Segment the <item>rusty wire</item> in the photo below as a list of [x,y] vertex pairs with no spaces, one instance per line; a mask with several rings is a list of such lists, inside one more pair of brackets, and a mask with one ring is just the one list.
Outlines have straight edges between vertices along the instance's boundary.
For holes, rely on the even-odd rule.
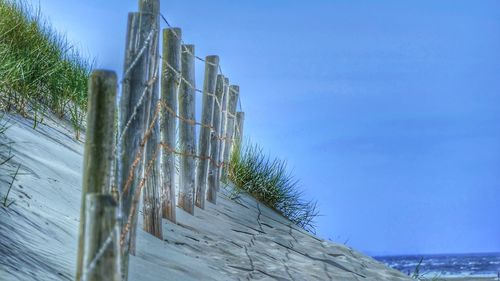
[[[190,125],[199,126],[210,129],[212,133],[212,138],[226,142],[233,142],[234,138],[229,136],[215,135],[214,127],[210,124],[205,124],[180,116],[167,104],[161,100],[157,103],[153,117],[140,143],[139,151],[136,154],[129,170],[127,179],[120,192],[120,197],[129,190],[134,179],[134,172],[137,168],[143,156],[145,148],[152,133],[154,127],[160,115],[161,109],[163,109],[175,118]],[[155,148],[152,158],[148,162],[145,170],[140,182],[133,195],[131,209],[125,225],[123,225],[120,235],[120,246],[123,246],[129,233],[134,214],[138,206],[140,195],[143,188],[155,162],[158,158],[158,154],[162,149],[166,152],[185,157],[190,157],[204,161],[209,160],[211,164],[219,168],[224,167],[228,164],[222,161],[217,162],[210,156],[205,156],[179,151],[165,143],[161,142]],[[158,79],[158,63],[155,70],[154,75],[145,85],[140,97],[132,112],[132,114],[128,119],[125,126],[121,132],[119,132],[117,142],[121,143],[132,121],[136,116],[141,105],[143,104],[146,94]],[[236,116],[227,110],[222,110],[223,106],[215,94],[211,93],[206,93],[202,90],[198,89],[187,80],[167,62],[167,66],[178,78],[178,91],[182,82],[196,92],[212,96],[221,110],[221,113],[226,113],[228,117],[236,119]],[[89,273],[93,271],[99,259],[103,256],[106,249],[111,244],[113,232],[111,232],[88,267],[84,270],[83,281],[87,279]],[[142,47],[139,51],[129,67],[124,73],[123,83],[137,63],[149,45],[154,33],[158,29],[153,29],[148,35]],[[191,53],[186,47],[183,52],[188,52],[197,59],[214,66],[216,65],[204,59]],[[119,161],[118,156],[119,151],[116,146],[114,151],[115,161]],[[161,17],[168,26],[172,27],[162,13],[159,13]],[[222,68],[218,63],[218,70],[222,75]],[[182,40],[174,31],[174,35],[180,39],[183,44]],[[162,58],[158,53],[158,58]],[[229,86],[224,82],[224,86]],[[237,125],[235,130],[239,130]],[[241,107],[241,100],[239,106]]]

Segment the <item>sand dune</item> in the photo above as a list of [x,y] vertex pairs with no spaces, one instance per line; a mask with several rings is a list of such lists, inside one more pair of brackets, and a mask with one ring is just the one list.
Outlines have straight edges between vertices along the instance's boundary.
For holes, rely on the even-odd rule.
[[[131,257],[130,280],[194,280],[289,280],[293,281],[312,280],[410,280],[407,276],[389,268],[356,250],[320,239],[291,224],[288,220],[244,194],[237,200],[230,199],[228,191],[224,189],[219,195],[217,206],[208,203],[206,210],[197,209],[194,217],[178,209],[178,225],[164,221],[164,240],[157,239],[142,230],[138,231],[137,256]],[[11,126],[7,132],[8,138],[14,142],[12,146],[15,157],[11,164],[22,163],[22,168],[9,197],[16,201],[8,208],[0,208],[0,280],[73,280],[75,270],[77,237],[81,190],[81,172],[83,145],[72,138],[71,130],[59,121],[46,120],[46,124],[33,131],[31,122],[17,117],[10,117]],[[2,195],[6,194],[9,178],[2,178],[0,189]]]

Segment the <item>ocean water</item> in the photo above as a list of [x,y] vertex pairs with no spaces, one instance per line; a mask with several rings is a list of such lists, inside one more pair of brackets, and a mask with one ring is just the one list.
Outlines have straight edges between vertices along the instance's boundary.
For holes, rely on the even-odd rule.
[[413,273],[421,258],[423,258],[420,268],[420,273],[429,278],[434,277],[463,277],[467,276],[476,277],[496,277],[500,272],[500,253],[491,253],[487,254],[454,254],[432,255],[413,255],[391,256],[380,256],[375,258],[383,263],[404,273]]

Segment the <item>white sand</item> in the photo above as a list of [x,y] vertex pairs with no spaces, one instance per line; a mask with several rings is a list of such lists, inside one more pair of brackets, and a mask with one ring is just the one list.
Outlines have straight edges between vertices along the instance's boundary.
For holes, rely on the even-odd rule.
[[[138,232],[137,256],[131,257],[130,280],[157,280],[289,280],[293,281],[314,280],[411,280],[403,274],[390,269],[375,260],[347,247],[322,240],[300,229],[273,211],[258,203],[251,197],[244,195],[237,202],[228,198],[225,190],[219,195],[217,207],[207,202],[207,210],[197,209],[194,217],[178,209],[178,225],[164,221],[164,242],[140,230]],[[8,209],[0,207],[0,280],[73,280],[75,271],[77,236],[81,190],[82,143],[74,140],[68,127],[47,120],[48,125],[41,125],[35,130],[31,130],[32,122],[13,117],[7,135],[14,142],[12,146],[15,157],[10,163],[12,170],[15,163],[21,163],[22,167],[9,197],[16,201]],[[3,176],[0,180],[0,194],[5,196],[10,178]]]

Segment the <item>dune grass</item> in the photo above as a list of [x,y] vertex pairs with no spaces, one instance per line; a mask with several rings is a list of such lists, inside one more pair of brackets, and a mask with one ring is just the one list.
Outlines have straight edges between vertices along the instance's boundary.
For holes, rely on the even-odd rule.
[[425,258],[421,257],[414,270],[412,274],[410,275],[412,279],[415,279],[421,281],[439,281],[441,280],[438,276],[430,277],[426,277],[427,273],[421,273],[421,267],[424,259]]
[[316,207],[316,202],[304,200],[303,195],[298,186],[298,181],[287,170],[286,162],[279,159],[272,159],[264,153],[258,145],[244,144],[241,149],[237,147],[233,150],[227,175],[228,179],[235,184],[236,188],[247,192],[266,205],[274,209],[300,227],[313,233],[315,229],[314,220],[318,215],[318,211]]
[[[7,138],[5,134],[9,127],[7,123],[4,118],[4,114],[0,114],[0,180],[9,177],[9,173],[10,171],[8,166],[9,162],[13,159],[14,155],[12,153],[11,146],[11,142]],[[2,206],[7,208],[15,202],[9,199],[9,195],[14,182],[19,172],[20,164],[10,182],[8,189],[5,195],[1,196],[0,200]]]
[[92,65],[91,61],[82,57],[79,52],[40,15],[40,11],[35,9],[24,1],[0,0],[0,94],[1,100],[0,109],[7,111],[19,113],[26,117],[33,117],[36,125],[49,110],[60,117],[69,119],[77,131],[77,136],[83,122],[87,104],[87,83]]

